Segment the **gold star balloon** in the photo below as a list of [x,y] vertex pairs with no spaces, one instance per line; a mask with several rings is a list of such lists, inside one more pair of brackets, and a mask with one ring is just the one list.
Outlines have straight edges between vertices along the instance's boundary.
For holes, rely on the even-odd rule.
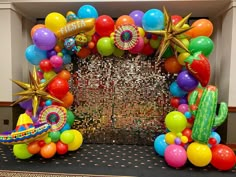
[[147,31],[147,32],[163,36],[163,38],[159,47],[157,51],[156,55],[158,55],[158,59],[160,59],[168,47],[171,46],[175,51],[175,47],[173,46],[177,46],[182,49],[183,49],[188,52],[188,49],[179,38],[179,36],[183,34],[192,28],[193,27],[184,27],[184,23],[185,25],[191,15],[191,13],[185,17],[175,25],[172,22],[171,18],[168,13],[165,7],[163,9],[165,21],[165,26],[164,30]]
[[12,80],[12,81],[23,89],[25,90],[20,92],[19,92],[14,95],[21,96],[21,98],[20,98],[13,103],[12,105],[14,105],[23,101],[29,100],[32,99],[33,115],[35,116],[37,112],[39,104],[42,98],[43,99],[45,100],[50,99],[60,103],[64,103],[62,101],[54,97],[47,92],[45,91],[47,86],[54,77],[42,83],[41,84],[36,71],[36,70],[35,66],[33,69],[33,73],[29,72],[29,76],[30,82],[28,83],[20,82],[22,81]]

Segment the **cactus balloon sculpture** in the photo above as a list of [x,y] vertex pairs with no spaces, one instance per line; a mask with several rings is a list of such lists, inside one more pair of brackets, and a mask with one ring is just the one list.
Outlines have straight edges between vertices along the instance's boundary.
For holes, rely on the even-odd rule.
[[221,103],[219,109],[218,115],[216,115],[217,104],[218,98],[218,90],[215,86],[209,85],[204,89],[204,90],[202,95],[200,99],[199,105],[197,107],[196,103],[198,96],[198,91],[194,91],[191,95],[189,101],[190,110],[195,117],[195,119],[192,131],[192,136],[193,140],[194,140],[201,143],[206,143],[207,145],[212,129],[212,128],[217,127],[223,123],[226,119],[227,118],[228,108],[226,103],[222,102]]

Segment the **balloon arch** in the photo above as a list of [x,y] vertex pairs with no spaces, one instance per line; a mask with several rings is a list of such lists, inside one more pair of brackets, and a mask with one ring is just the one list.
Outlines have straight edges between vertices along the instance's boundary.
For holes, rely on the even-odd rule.
[[25,113],[20,115],[15,130],[2,133],[0,137],[0,143],[13,145],[13,151],[15,156],[20,159],[27,159],[35,154],[39,154],[44,158],[50,158],[56,154],[62,154],[79,149],[83,141],[83,137],[80,131],[71,128],[74,122],[75,116],[69,108],[73,103],[74,97],[69,88],[69,82],[71,75],[64,66],[71,63],[74,55],[82,59],[92,55],[101,55],[105,61],[107,56],[121,57],[127,54],[149,56],[155,59],[164,61],[164,68],[170,75],[175,75],[176,79],[170,84],[169,89],[171,96],[170,104],[174,110],[168,113],[165,118],[166,133],[156,136],[154,143],[154,148],[158,155],[163,156],[168,165],[172,167],[181,167],[185,165],[187,160],[197,167],[203,167],[209,164],[220,170],[229,170],[235,166],[235,154],[230,148],[222,144],[220,135],[214,130],[226,120],[228,111],[227,103],[221,102],[217,116],[218,91],[217,86],[209,85],[210,75],[210,64],[208,58],[214,48],[214,44],[210,37],[213,32],[213,25],[209,19],[199,19],[188,25],[189,15],[182,17],[178,15],[169,15],[167,10],[151,9],[144,12],[140,10],[134,10],[128,15],[122,15],[115,20],[107,14],[99,16],[96,8],[90,5],[82,5],[76,13],[70,11],[64,16],[57,12],[50,12],[45,19],[45,24],[37,24],[31,29],[32,44],[25,49],[25,56],[28,62],[35,67],[30,75],[30,83],[12,80],[24,90],[16,94],[21,97],[15,102],[25,109]]

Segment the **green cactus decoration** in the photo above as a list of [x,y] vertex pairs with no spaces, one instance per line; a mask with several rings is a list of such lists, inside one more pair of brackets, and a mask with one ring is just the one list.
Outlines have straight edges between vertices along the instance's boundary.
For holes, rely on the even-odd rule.
[[198,142],[207,144],[212,130],[212,128],[217,127],[223,123],[226,120],[228,112],[228,108],[226,103],[222,102],[221,102],[219,110],[218,115],[216,115],[216,111],[218,99],[218,90],[215,86],[209,85],[208,85],[204,90],[200,99],[199,105],[197,107],[195,103],[198,97],[198,91],[194,91],[191,95],[190,97],[189,104],[191,112],[195,117],[194,126],[193,124],[192,133],[192,139]]

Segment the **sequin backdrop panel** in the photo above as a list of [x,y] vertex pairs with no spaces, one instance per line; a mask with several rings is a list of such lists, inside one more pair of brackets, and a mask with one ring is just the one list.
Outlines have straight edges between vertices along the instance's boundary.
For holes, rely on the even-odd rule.
[[163,121],[165,115],[168,111],[169,107],[168,80],[170,80],[169,75],[163,73],[160,65],[157,61],[148,60],[144,57],[138,57],[128,56],[125,58],[118,58],[110,57],[103,59],[96,57],[85,60],[75,60],[72,73],[73,77],[73,81],[71,83],[71,89],[75,97],[74,106],[74,111],[76,115],[76,123],[74,127],[81,130],[84,134],[86,142],[93,143],[106,143],[129,144],[151,144],[155,135],[165,132]]

